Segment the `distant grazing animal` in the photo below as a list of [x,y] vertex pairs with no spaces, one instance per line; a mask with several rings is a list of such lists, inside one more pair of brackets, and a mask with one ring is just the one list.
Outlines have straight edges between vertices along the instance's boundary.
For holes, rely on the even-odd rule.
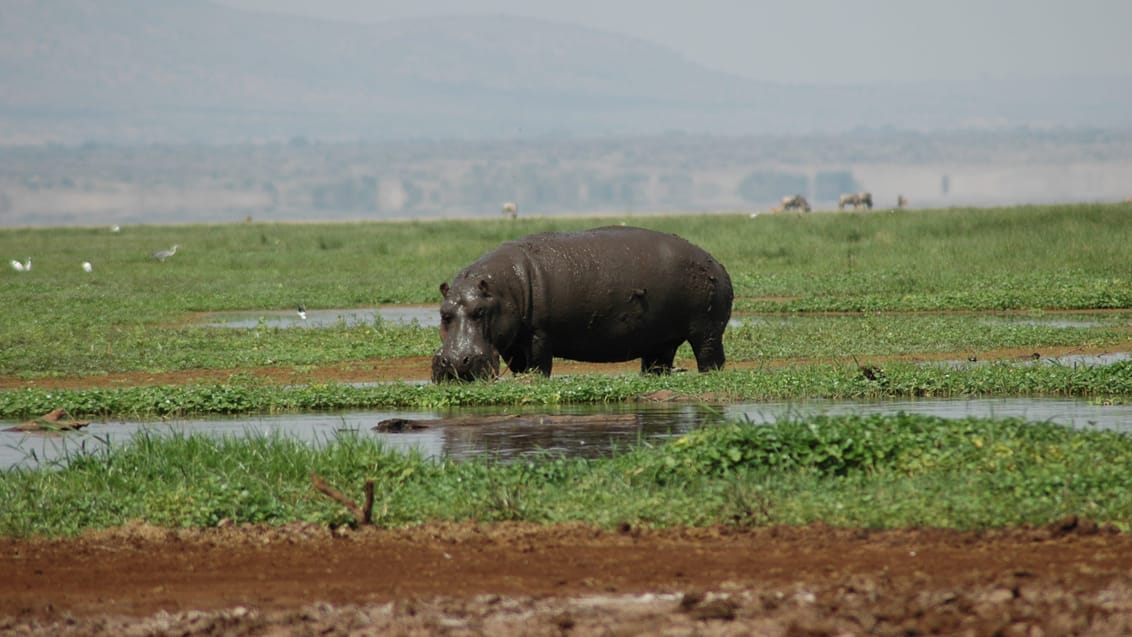
[[549,377],[554,357],[591,362],[615,362],[639,359],[642,373],[670,372],[679,345],[689,342],[701,373],[722,368],[725,361],[722,337],[730,317],[733,298],[732,283],[724,267],[706,251],[675,235],[635,227],[610,226],[583,231],[542,233],[503,243],[460,271],[452,281],[440,284],[441,345],[432,359],[432,381],[491,379],[498,375],[500,356],[514,374],[534,369]]
[[908,206],[908,200],[902,195],[898,195],[897,202],[897,208],[903,210]]
[[805,212],[811,212],[811,207],[807,200],[800,194],[782,197],[781,206],[783,211],[798,210]]
[[513,202],[505,202],[502,207],[502,214],[512,219],[517,219],[518,209],[517,204]]
[[154,253],[152,255],[153,258],[163,263],[166,259],[175,255],[176,251],[179,247],[179,244],[174,244],[171,249],[167,250],[161,250]]
[[843,211],[846,205],[852,205],[854,210],[858,210],[861,206],[871,210],[873,205],[871,193],[867,192],[857,192],[859,193],[843,194],[839,197],[838,209]]

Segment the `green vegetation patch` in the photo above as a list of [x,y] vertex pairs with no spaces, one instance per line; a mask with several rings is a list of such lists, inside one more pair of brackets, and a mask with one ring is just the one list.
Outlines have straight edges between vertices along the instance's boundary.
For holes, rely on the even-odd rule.
[[428,409],[475,406],[550,405],[623,402],[654,398],[721,402],[805,398],[854,399],[993,396],[998,395],[1067,396],[1118,399],[1132,395],[1132,360],[1097,366],[1062,365],[1042,361],[1031,363],[1005,363],[949,365],[895,364],[883,367],[868,366],[868,372],[854,365],[799,365],[775,369],[727,370],[705,374],[681,373],[664,376],[590,374],[547,378],[532,374],[492,383],[411,384],[402,382],[365,386],[332,383],[289,387],[261,384],[240,376],[220,385],[161,386],[74,390],[19,389],[0,393],[0,418],[19,419],[36,416],[61,406],[74,416],[93,417],[114,415],[141,418],[206,414],[268,413],[369,408],[399,408]]
[[345,509],[314,491],[308,474],[315,472],[340,491],[360,500],[364,481],[375,481],[375,522],[391,528],[434,520],[581,522],[608,527],[623,523],[657,526],[723,524],[801,524],[821,520],[833,524],[879,528],[912,525],[977,528],[1017,524],[1045,524],[1071,514],[1132,528],[1132,474],[1122,469],[1132,465],[1132,438],[1126,435],[1010,420],[970,419],[951,421],[925,415],[823,417],[768,425],[736,423],[704,427],[662,446],[614,450],[604,459],[545,457],[507,463],[486,459],[458,463],[390,450],[361,432],[344,432],[313,446],[274,434],[225,437],[178,433],[144,433],[125,443],[93,452],[75,451],[58,466],[11,470],[0,474],[0,535],[62,535],[139,520],[165,526],[214,526],[225,521],[278,524],[301,520],[337,525],[351,520]]

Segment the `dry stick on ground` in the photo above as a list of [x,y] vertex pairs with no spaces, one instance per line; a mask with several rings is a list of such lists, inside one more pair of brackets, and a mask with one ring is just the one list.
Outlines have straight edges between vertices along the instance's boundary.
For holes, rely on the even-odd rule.
[[365,485],[365,498],[364,507],[360,508],[344,495],[329,485],[315,473],[311,471],[310,476],[315,489],[346,507],[355,518],[356,523],[372,525],[372,513],[374,497],[374,486],[372,480],[366,480]]

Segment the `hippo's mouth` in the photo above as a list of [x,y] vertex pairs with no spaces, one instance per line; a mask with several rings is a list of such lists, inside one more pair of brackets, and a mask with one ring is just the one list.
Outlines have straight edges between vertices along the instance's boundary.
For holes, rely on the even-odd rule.
[[437,350],[432,360],[432,379],[433,383],[448,382],[471,382],[485,380],[495,380],[500,374],[498,356],[467,358],[455,362],[443,354],[442,350]]

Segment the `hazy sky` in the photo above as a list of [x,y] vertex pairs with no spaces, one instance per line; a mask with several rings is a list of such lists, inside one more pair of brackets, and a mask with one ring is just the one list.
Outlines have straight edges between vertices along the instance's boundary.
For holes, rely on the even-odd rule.
[[230,6],[358,22],[374,22],[397,18],[465,14],[509,14],[577,24],[632,36],[667,46],[708,67],[761,80],[809,83],[938,80],[1015,77],[1132,76],[1132,0],[773,0],[699,0],[692,2],[665,0],[317,0],[213,0]]

